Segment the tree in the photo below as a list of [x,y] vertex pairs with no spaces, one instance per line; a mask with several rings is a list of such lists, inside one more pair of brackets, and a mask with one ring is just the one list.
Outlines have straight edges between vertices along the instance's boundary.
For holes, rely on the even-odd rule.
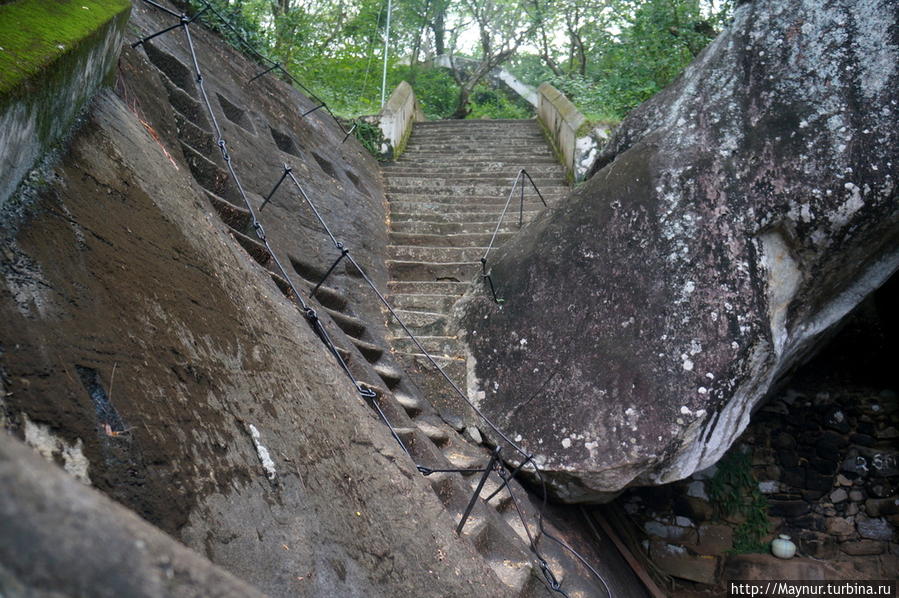
[[470,111],[469,103],[472,90],[491,71],[512,57],[522,43],[534,31],[534,23],[525,5],[515,0],[463,0],[460,4],[478,27],[480,56],[478,64],[471,70],[464,69],[457,66],[454,52],[450,54],[450,62],[454,78],[459,86],[459,92],[456,109],[452,117],[460,119],[466,117]]

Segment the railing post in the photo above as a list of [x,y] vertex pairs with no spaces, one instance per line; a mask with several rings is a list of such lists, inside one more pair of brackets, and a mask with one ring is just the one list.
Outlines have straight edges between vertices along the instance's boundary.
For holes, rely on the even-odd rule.
[[457,535],[461,534],[463,528],[490,474],[493,470],[498,460],[501,449],[498,445],[494,450],[478,484],[456,529]]

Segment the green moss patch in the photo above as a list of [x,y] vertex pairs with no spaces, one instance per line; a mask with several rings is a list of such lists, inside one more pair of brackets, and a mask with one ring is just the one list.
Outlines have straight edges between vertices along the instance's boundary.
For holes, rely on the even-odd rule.
[[81,40],[88,36],[113,18],[130,8],[130,0],[16,0],[10,3],[0,4],[0,97],[6,96],[60,57],[76,48]]

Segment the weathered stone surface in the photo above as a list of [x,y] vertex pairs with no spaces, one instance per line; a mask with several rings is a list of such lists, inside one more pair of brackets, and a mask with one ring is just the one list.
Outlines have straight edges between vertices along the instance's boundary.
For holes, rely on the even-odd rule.
[[675,545],[663,543],[652,543],[650,553],[653,563],[666,573],[675,577],[710,585],[715,584],[718,560],[715,556],[691,554],[687,549]]
[[840,544],[840,550],[845,553],[852,556],[865,556],[882,554],[885,550],[885,544],[874,540],[864,539],[859,541],[845,542]]
[[879,517],[883,515],[890,515],[899,514],[899,497],[890,497],[892,498],[872,499],[865,500],[865,509],[868,516],[873,517]]
[[[448,595],[506,595],[508,590],[468,540],[458,537],[442,503],[357,392],[297,309],[227,231],[197,185],[172,138],[176,122],[159,78],[143,56],[131,50],[122,53],[120,91],[129,102],[108,92],[95,99],[90,116],[55,169],[0,232],[0,378],[4,379],[3,421],[14,433],[50,450],[101,491],[252,586],[273,596],[425,596],[436,587]],[[255,67],[215,41],[215,36],[197,29],[193,36],[202,60],[218,64],[207,80],[214,102],[227,106],[217,95],[234,100],[222,123],[229,140],[246,130],[241,142],[229,146],[253,197],[277,180],[280,156],[268,123],[314,146],[321,163],[303,150],[289,158],[314,197],[341,197],[326,207],[336,233],[362,249],[360,259],[383,262],[370,275],[384,278],[383,252],[370,249],[387,240],[376,164],[353,140],[341,147],[342,133],[321,116],[298,119],[308,101],[274,78],[255,82],[259,99],[238,98]],[[327,240],[296,197],[285,192],[263,214],[280,218],[269,232],[289,267],[294,255],[328,265]],[[155,58],[175,77],[185,72],[183,40],[170,33]],[[151,21],[140,5],[134,25],[147,33],[165,25]],[[31,562],[38,565],[50,557],[42,551]]]
[[856,523],[859,535],[863,538],[882,541],[892,541],[894,534],[894,530],[890,523],[884,518],[871,518],[862,516],[858,516]]
[[828,534],[839,536],[850,536],[856,531],[852,521],[841,517],[827,517],[825,524],[825,528]]
[[699,537],[699,541],[695,549],[699,554],[716,555],[723,555],[733,548],[733,530],[730,526],[718,524],[701,525],[698,531]]
[[732,27],[713,42],[673,85],[635,111],[620,127],[606,151],[605,167],[562,203],[534,221],[491,260],[492,275],[505,302],[497,307],[480,286],[456,307],[475,363],[471,387],[484,393],[479,406],[533,451],[562,501],[598,501],[631,484],[663,484],[716,462],[747,424],[751,411],[781,375],[807,356],[839,321],[899,266],[899,211],[895,183],[899,168],[899,44],[895,13],[887,0],[787,3],[765,0],[738,5]]
[[214,596],[240,598],[262,598],[262,594],[174,540],[133,513],[50,464],[4,432],[0,430],[0,477],[4,484],[4,492],[0,494],[0,594],[7,596],[137,596],[149,598]]

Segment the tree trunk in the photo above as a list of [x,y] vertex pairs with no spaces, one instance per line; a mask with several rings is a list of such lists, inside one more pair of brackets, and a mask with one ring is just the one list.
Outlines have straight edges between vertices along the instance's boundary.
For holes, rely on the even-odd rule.
[[445,12],[441,9],[435,16],[434,20],[431,24],[431,28],[434,35],[435,53],[438,57],[445,53]]
[[455,111],[450,118],[454,119],[465,119],[470,112],[469,104],[471,91],[466,83],[460,86],[459,95],[457,101],[457,106]]

